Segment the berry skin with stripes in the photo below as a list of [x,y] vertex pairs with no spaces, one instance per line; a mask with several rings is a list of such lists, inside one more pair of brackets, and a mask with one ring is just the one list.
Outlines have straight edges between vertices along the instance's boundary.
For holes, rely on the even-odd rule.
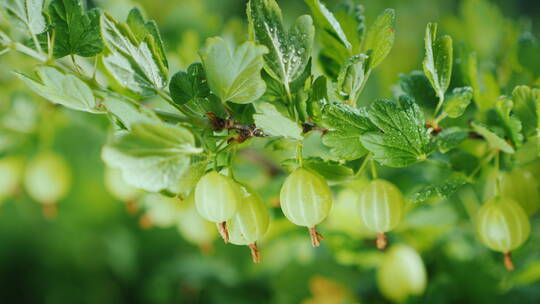
[[501,190],[501,195],[515,200],[524,210],[530,217],[537,212],[540,207],[540,194],[538,190],[537,182],[533,175],[529,171],[517,168],[509,172],[502,174],[500,182]]
[[520,205],[512,199],[505,197],[497,197],[486,201],[479,210],[476,217],[476,230],[479,240],[487,247],[495,251],[504,253],[505,259],[505,265],[509,270],[513,270],[513,266],[510,257],[510,252],[521,246],[528,238],[530,233],[530,223],[526,213]]
[[320,240],[322,236],[316,232],[315,226],[323,221],[328,215],[332,206],[332,196],[331,191],[325,179],[313,171],[303,168],[298,168],[287,177],[281,189],[280,196],[280,200],[281,208],[285,216],[293,223],[300,226],[308,227],[311,235],[312,244],[315,248],[320,245]]
[[261,198],[253,191],[246,187],[241,187],[243,197],[241,206],[233,217],[227,221],[227,226],[229,233],[230,243],[237,245],[247,245],[251,250],[253,260],[256,264],[260,262],[260,257],[256,242],[261,239],[268,229],[270,218],[269,212]]
[[405,203],[403,196],[399,189],[391,183],[382,179],[376,179],[371,181],[362,189],[358,202],[358,207],[360,219],[365,227],[373,232],[377,233],[377,248],[382,249],[386,248],[386,238],[385,233],[396,227],[399,223],[403,215]]
[[195,189],[195,203],[198,213],[205,219],[218,225],[219,231],[226,244],[229,240],[228,231],[226,227],[226,221],[232,218],[240,207],[242,200],[242,194],[239,185],[231,178],[215,171],[211,171],[201,178]]

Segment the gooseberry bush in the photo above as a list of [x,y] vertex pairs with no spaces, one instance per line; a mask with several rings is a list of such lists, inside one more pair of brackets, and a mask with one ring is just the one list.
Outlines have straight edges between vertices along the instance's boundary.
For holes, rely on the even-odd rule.
[[[159,193],[165,208],[148,213],[147,221],[159,224],[179,221],[178,228],[189,241],[209,244],[218,231],[225,243],[249,246],[255,263],[262,259],[256,243],[262,240],[272,218],[284,216],[294,224],[308,229],[313,247],[319,246],[323,236],[315,228],[334,212],[354,213],[355,225],[345,221],[344,232],[357,225],[376,238],[376,247],[384,251],[389,242],[388,235],[415,206],[445,199],[466,188],[480,193],[482,205],[470,197],[466,209],[481,244],[504,254],[507,269],[514,268],[509,254],[527,241],[531,228],[529,220],[540,207],[537,178],[527,165],[535,162],[540,154],[540,106],[539,71],[537,65],[523,61],[519,71],[486,69],[477,51],[438,32],[438,23],[426,24],[423,62],[420,70],[400,75],[393,99],[366,100],[362,94],[373,72],[388,57],[397,34],[394,9],[383,10],[373,22],[365,22],[363,7],[344,3],[332,11],[320,0],[305,0],[312,14],[300,16],[288,29],[282,19],[282,12],[275,0],[248,0],[246,7],[248,34],[243,40],[211,36],[199,52],[200,62],[192,62],[185,71],[170,71],[166,50],[156,23],[145,19],[137,7],[130,11],[126,20],[119,20],[96,8],[88,10],[82,0],[2,0],[1,8],[8,25],[0,30],[0,53],[20,52],[37,62],[33,68],[13,71],[12,75],[23,81],[32,92],[53,103],[73,110],[107,116],[112,124],[109,139],[102,149],[102,157],[107,166],[107,180],[113,194],[130,203],[144,192]],[[235,159],[255,147],[262,151],[284,150],[290,153],[277,170],[288,173],[279,193],[280,214],[272,213],[248,180],[241,180],[234,175]],[[415,250],[401,243],[390,248],[381,265],[378,280],[383,291],[391,300],[402,301],[410,294],[420,294],[425,287],[426,275],[422,260]],[[26,165],[25,186],[29,195],[44,205],[55,204],[68,190],[69,169],[51,152],[43,152]],[[435,169],[445,172],[418,185],[406,195],[387,176],[401,173],[426,177]],[[529,34],[521,37],[511,60],[528,60],[539,43]],[[351,184],[356,188],[345,211],[334,205],[332,191]],[[21,160],[11,156],[0,161],[1,172],[22,167]],[[324,157],[310,155],[308,141],[314,141],[325,149]],[[165,102],[168,106],[155,106],[154,100]]]

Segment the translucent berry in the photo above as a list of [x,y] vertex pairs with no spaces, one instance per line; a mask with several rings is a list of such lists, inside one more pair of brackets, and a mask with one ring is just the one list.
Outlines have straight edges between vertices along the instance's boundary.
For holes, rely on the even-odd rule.
[[391,247],[385,255],[377,273],[377,280],[378,286],[382,294],[387,298],[395,302],[402,303],[406,301],[409,296],[422,294],[426,288],[427,278],[425,267],[420,255],[412,248],[404,245],[397,245]]
[[260,258],[256,243],[260,239],[268,229],[270,217],[268,210],[260,197],[253,191],[246,187],[241,187],[243,195],[243,200],[241,205],[234,217],[227,221],[227,227],[229,232],[230,242],[237,245],[246,245],[250,247],[252,253],[253,261],[256,263],[260,262]]
[[71,179],[70,171],[68,166],[62,158],[51,152],[44,152],[39,154],[29,162],[26,169],[24,182],[27,193],[36,201],[44,205],[44,210],[45,216],[50,217],[54,216],[56,211],[54,205],[68,193],[70,185]]
[[403,215],[405,202],[399,189],[391,183],[385,180],[380,179],[376,179],[371,181],[363,188],[359,197],[358,206],[361,221],[366,228],[377,233],[377,247],[383,250],[386,246],[386,238],[385,233],[396,227],[399,223]]
[[315,226],[324,220],[330,212],[332,205],[332,198],[331,191],[325,179],[316,173],[304,168],[298,168],[287,177],[281,189],[280,198],[281,209],[287,218],[296,225],[308,227],[309,228],[313,246],[319,246],[321,237],[316,231]]
[[226,226],[226,221],[230,219],[234,216],[241,204],[242,200],[242,194],[239,185],[231,178],[214,171],[211,171],[202,177],[195,188],[195,202],[198,213],[207,220],[212,222],[217,223],[219,230],[226,244],[229,240],[228,232]]
[[480,240],[484,245],[493,250],[504,253],[505,257],[505,266],[510,270],[514,269],[510,258],[510,252],[519,247],[528,239],[530,232],[530,224],[529,219],[521,206],[512,199],[504,197],[496,197],[485,202],[479,210],[476,216],[476,231]]

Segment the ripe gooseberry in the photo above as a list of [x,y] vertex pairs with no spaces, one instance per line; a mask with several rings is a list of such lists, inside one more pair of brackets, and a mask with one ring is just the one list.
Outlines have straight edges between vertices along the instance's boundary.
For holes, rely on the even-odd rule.
[[376,244],[378,249],[384,249],[387,243],[385,233],[396,227],[399,223],[402,217],[405,203],[402,195],[399,189],[391,183],[382,179],[374,179],[363,188],[359,197],[358,206],[361,221],[365,227],[372,231],[377,233],[377,240]]
[[69,189],[71,177],[69,167],[61,157],[52,152],[42,152],[32,159],[27,166],[25,174],[25,189],[32,199],[44,205],[44,213],[46,217],[52,217],[56,214],[55,204],[66,195]]
[[270,218],[269,212],[261,198],[253,191],[247,187],[241,186],[241,189],[243,194],[242,203],[235,215],[231,219],[227,221],[227,227],[229,232],[230,242],[236,245],[247,245],[251,250],[253,262],[258,263],[260,262],[260,256],[256,242],[261,239],[264,234],[268,229]]
[[504,260],[506,268],[510,271],[514,269],[509,252],[519,247],[528,239],[530,232],[530,222],[525,212],[521,206],[512,199],[504,197],[496,197],[485,202],[481,207],[476,216],[476,231],[480,240],[484,245],[493,250],[504,253]]
[[386,298],[399,303],[405,302],[408,297],[412,295],[421,295],[426,288],[427,276],[424,264],[419,254],[411,247],[403,245],[396,245],[391,247],[385,255],[377,272],[377,280],[378,286],[381,292]]
[[16,156],[8,156],[0,159],[0,202],[5,198],[10,196],[14,194],[17,190],[20,184],[22,178],[22,174],[24,167],[24,161],[22,157]]
[[324,220],[330,212],[332,205],[332,198],[331,191],[325,179],[318,174],[310,170],[303,168],[298,168],[287,177],[280,191],[280,200],[281,208],[285,216],[293,223],[300,226],[304,226],[309,228],[312,244],[315,247],[319,246],[322,236],[317,233],[315,226]]
[[522,169],[516,168],[511,171],[501,174],[500,183],[500,188],[501,196],[507,197],[512,199],[519,204],[530,217],[537,212],[540,207],[540,196],[537,182],[533,175],[528,171]]
[[216,223],[219,231],[225,243],[229,242],[229,235],[226,225],[226,221],[230,219],[234,216],[241,204],[242,200],[242,194],[239,185],[231,178],[215,171],[211,171],[202,177],[197,184],[195,191],[195,204],[199,214],[208,221]]

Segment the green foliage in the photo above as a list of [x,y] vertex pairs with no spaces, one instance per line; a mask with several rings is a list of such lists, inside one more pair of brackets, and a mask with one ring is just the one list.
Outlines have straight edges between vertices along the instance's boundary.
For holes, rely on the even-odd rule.
[[247,12],[251,31],[254,36],[255,41],[267,47],[269,51],[264,57],[265,69],[267,73],[287,87],[302,74],[311,57],[311,53],[315,31],[311,17],[307,15],[302,16],[297,19],[290,30],[286,31],[283,26],[281,12],[277,4],[274,0],[267,1],[261,0],[250,0],[248,4],[248,8]]
[[444,182],[435,184],[436,185],[431,184],[422,188],[413,194],[411,198],[411,202],[418,203],[423,202],[433,197],[443,198],[447,198],[451,196],[454,192],[467,183],[467,177],[461,174],[456,174],[448,178]]
[[117,167],[122,170],[124,179],[132,186],[150,191],[157,192],[164,190],[174,191],[185,175],[191,173],[190,167],[193,166],[192,156],[201,153],[201,149],[196,147],[194,137],[187,129],[177,126],[171,126],[158,123],[137,123],[130,126],[132,131],[128,133],[122,132],[116,134],[103,150],[103,158],[111,167]]
[[20,25],[23,29],[27,30],[30,35],[36,35],[44,31],[46,27],[46,21],[42,12],[44,4],[44,0],[3,0],[0,4],[6,11],[8,16],[18,25]]
[[452,69],[453,57],[452,40],[450,36],[446,36],[437,37],[437,24],[433,23],[429,23],[426,28],[425,41],[425,46],[426,54],[423,63],[424,72],[428,78],[432,86],[441,100],[444,99],[444,95],[450,84]]
[[167,85],[168,77],[168,73],[166,62],[160,55],[161,45],[161,41],[156,39],[152,34],[147,34],[142,37],[136,36],[128,23],[119,22],[109,15],[105,13],[101,22],[103,38],[107,47],[110,52],[102,58],[103,65],[116,85],[127,90],[136,96],[145,97],[151,97]]
[[36,93],[46,99],[54,103],[60,104],[72,109],[96,113],[101,111],[97,107],[97,103],[92,91],[86,83],[73,75],[65,74],[54,68],[43,66],[36,68],[37,79],[19,73],[15,74],[20,78]]
[[257,46],[252,42],[246,42],[233,50],[226,41],[218,37],[207,39],[205,50],[201,52],[201,56],[210,88],[223,102],[228,101],[241,104],[251,102],[261,97],[264,93],[266,86],[260,75],[263,64],[263,60],[262,55],[267,54],[267,49],[262,46]]
[[97,9],[92,9],[85,13],[81,0],[53,0],[49,6],[49,14],[55,31],[54,42],[54,55],[57,59],[69,55],[77,55],[85,57],[91,57],[101,52],[103,48],[103,43],[100,31],[100,24],[101,12]]
[[395,35],[395,12],[391,9],[387,9],[380,15],[377,18],[370,26],[367,31],[363,48],[370,59],[368,68],[373,69],[379,65],[384,60],[391,50],[394,43]]
[[444,105],[444,112],[451,118],[457,118],[461,116],[465,111],[469,105],[473,97],[472,88],[468,87],[463,87],[459,88],[455,88],[452,93],[447,99]]
[[385,166],[394,167],[405,167],[426,159],[433,149],[425,124],[423,114],[415,103],[408,96],[402,96],[397,103],[389,100],[379,100],[374,102],[367,113],[370,120],[380,131],[368,132],[361,136],[361,141],[365,148],[373,153],[376,160]]
[[[516,208],[492,208],[480,231],[479,239],[495,250],[516,250],[516,273],[501,281],[501,266],[472,242],[474,233],[467,221],[475,222],[480,198],[512,196],[520,206],[538,207],[536,197],[540,144],[540,100],[535,26],[505,18],[502,11],[485,0],[460,1],[458,17],[449,16],[438,1],[394,3],[396,10],[371,11],[372,3],[363,7],[355,2],[250,0],[238,5],[218,0],[171,2],[142,0],[133,10],[127,1],[90,1],[74,0],[0,0],[0,65],[0,199],[8,199],[0,213],[0,236],[38,227],[42,231],[20,232],[47,240],[48,226],[71,233],[60,243],[72,252],[93,252],[99,247],[103,253],[67,265],[93,264],[92,269],[107,269],[106,278],[135,287],[137,298],[149,303],[198,302],[191,295],[205,294],[204,303],[240,303],[267,302],[270,291],[279,293],[269,301],[279,303],[382,302],[381,296],[408,302],[538,302],[532,287],[537,275],[526,270],[537,256],[538,231],[531,231],[532,242],[502,246],[492,239],[504,218],[515,228]],[[387,243],[406,243],[420,253],[430,274],[427,289],[423,278],[400,278],[398,285],[389,283],[395,271],[415,276],[401,265],[404,257],[394,256],[378,295],[373,283],[376,268],[384,268],[384,254],[359,238],[373,238],[375,232],[379,249]],[[72,169],[75,183],[67,183],[47,165],[29,171],[35,155],[57,151]],[[30,204],[10,204],[11,200],[47,203],[43,212],[49,219],[64,196],[70,204],[59,204],[60,221],[44,225],[12,221],[4,212],[18,213],[23,221],[39,216]],[[119,213],[125,207],[113,204],[101,189],[111,189],[143,227],[177,228],[187,243],[164,235],[174,233],[173,229],[141,234],[132,232],[135,220]],[[242,251],[214,242],[218,230],[226,242],[250,246],[254,261],[263,260],[255,272],[244,263]],[[76,302],[60,283],[39,288],[49,302]],[[75,227],[96,215],[96,221],[105,232],[103,238],[85,234]],[[292,222],[308,228],[313,246],[318,246],[325,233],[324,250],[315,253]],[[435,9],[441,13],[441,24],[418,25]],[[102,186],[98,151],[107,165],[106,187]],[[118,302],[122,295],[103,289],[108,301]],[[239,290],[261,288],[254,298]],[[214,245],[211,255],[194,254],[197,247],[206,252]],[[463,290],[458,298],[447,295],[447,290]],[[0,282],[2,296],[11,283]],[[24,252],[49,254],[32,247]],[[119,230],[128,237],[108,237]],[[245,7],[246,23],[237,17]],[[122,271],[141,262],[145,267]],[[313,277],[321,273],[333,274],[328,278]],[[6,241],[7,250],[19,247]]]

